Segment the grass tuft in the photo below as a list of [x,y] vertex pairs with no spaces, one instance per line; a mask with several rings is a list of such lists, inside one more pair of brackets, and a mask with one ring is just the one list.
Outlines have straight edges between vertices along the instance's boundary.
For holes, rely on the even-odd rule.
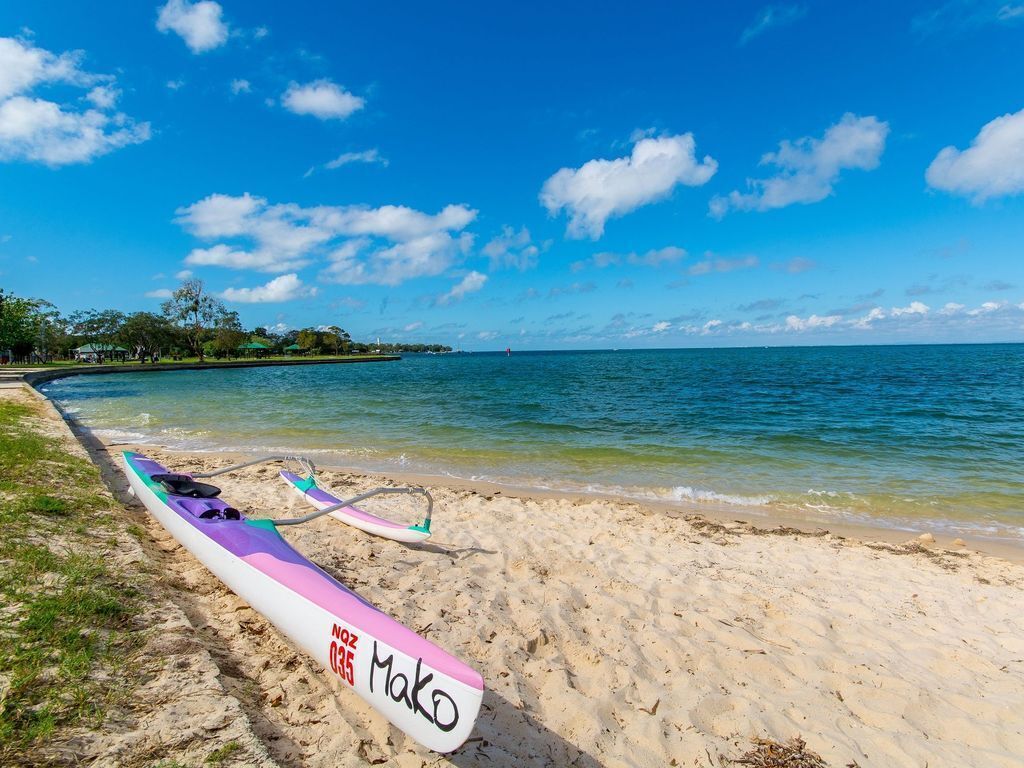
[[58,517],[66,517],[70,515],[71,511],[67,502],[62,499],[47,495],[34,495],[25,500],[29,512]]
[[211,753],[207,758],[205,763],[215,765],[219,765],[226,761],[229,757],[242,749],[241,743],[235,741],[230,741]]

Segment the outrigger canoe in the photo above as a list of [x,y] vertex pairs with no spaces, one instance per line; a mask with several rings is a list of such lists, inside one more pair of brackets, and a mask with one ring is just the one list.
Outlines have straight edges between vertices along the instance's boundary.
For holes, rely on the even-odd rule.
[[[483,692],[483,679],[477,671],[390,617],[298,553],[280,534],[277,527],[304,522],[324,514],[321,510],[301,518],[278,520],[251,520],[217,497],[217,487],[196,481],[195,476],[171,473],[162,465],[138,453],[123,452],[123,464],[133,493],[175,538],[225,584],[339,680],[352,689],[397,727],[427,748],[443,753],[456,749],[468,738],[478,714]],[[415,492],[423,489],[378,489],[342,503],[353,503],[376,493]]]
[[305,478],[283,469],[280,473],[283,480],[304,500],[320,511],[332,506],[334,511],[328,512],[331,516],[356,528],[375,535],[401,542],[410,543],[420,542],[430,537],[430,509],[422,523],[411,525],[394,522],[369,513],[355,506],[338,506],[342,501],[317,485],[311,470]]

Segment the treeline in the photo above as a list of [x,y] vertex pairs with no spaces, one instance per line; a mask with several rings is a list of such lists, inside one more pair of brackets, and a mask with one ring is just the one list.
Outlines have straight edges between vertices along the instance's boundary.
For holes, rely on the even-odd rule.
[[445,352],[451,349],[442,345],[372,344],[356,341],[340,326],[334,325],[275,333],[264,327],[245,329],[236,313],[206,291],[201,280],[186,280],[162,306],[160,314],[146,312],[124,313],[117,310],[84,310],[65,315],[47,300],[17,297],[0,289],[0,356],[15,362],[45,362],[76,357],[74,351],[88,344],[106,352],[109,360],[114,347],[123,347],[126,356],[143,361],[167,357],[223,358],[271,354],[341,355],[374,352]]

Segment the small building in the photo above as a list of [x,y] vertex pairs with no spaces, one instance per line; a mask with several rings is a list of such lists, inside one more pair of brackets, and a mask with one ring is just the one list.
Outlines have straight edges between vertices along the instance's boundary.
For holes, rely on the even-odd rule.
[[128,350],[118,345],[98,343],[90,343],[81,346],[73,350],[76,362],[94,363],[105,361],[112,361],[126,362],[129,352]]
[[284,348],[284,352],[289,356],[294,355],[299,355],[306,354],[307,350],[296,343],[294,343]]
[[239,345],[237,349],[242,357],[251,357],[262,358],[268,356],[271,348],[259,342],[249,342],[244,344]]

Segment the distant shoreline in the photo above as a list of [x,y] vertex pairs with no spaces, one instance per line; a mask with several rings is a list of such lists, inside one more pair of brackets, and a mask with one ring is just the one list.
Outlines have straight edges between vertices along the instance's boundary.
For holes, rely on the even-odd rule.
[[282,360],[250,360],[184,363],[165,363],[130,365],[109,364],[99,365],[68,366],[59,368],[43,368],[22,373],[21,378],[32,387],[59,379],[79,375],[88,375],[189,370],[201,370],[223,368],[241,368],[287,366],[299,366],[397,361],[401,359],[401,355],[362,355],[333,358]]

